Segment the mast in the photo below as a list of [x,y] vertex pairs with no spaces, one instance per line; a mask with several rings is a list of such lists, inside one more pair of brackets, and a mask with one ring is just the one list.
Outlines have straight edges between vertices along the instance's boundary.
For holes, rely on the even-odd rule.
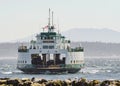
[[[49,12],[48,25],[48,32],[50,32],[54,31],[53,18],[53,10],[52,13],[52,20],[51,17],[51,11],[49,7]],[[52,26],[51,24],[52,21]]]
[[53,10],[52,12],[52,27],[53,25]]
[[49,13],[48,24],[48,32],[50,32],[50,7],[49,9]]

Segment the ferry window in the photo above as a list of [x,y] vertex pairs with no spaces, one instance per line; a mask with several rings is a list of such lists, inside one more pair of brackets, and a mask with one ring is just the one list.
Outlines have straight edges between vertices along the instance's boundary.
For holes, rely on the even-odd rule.
[[43,37],[40,38],[43,39]]
[[54,43],[54,41],[49,41],[49,43]]
[[54,46],[49,46],[49,49],[54,49]]
[[30,49],[32,49],[32,45],[31,44]]
[[50,37],[47,37],[47,39],[50,39]]
[[27,63],[27,61],[24,62]]
[[74,62],[75,64],[75,59]]
[[72,59],[71,62],[72,64]]
[[47,39],[45,36],[44,39]]
[[48,49],[48,46],[43,46],[43,49]]
[[54,41],[43,41],[43,43],[54,43]]
[[53,39],[53,37],[50,38]]
[[34,49],[36,49],[35,45],[33,48]]

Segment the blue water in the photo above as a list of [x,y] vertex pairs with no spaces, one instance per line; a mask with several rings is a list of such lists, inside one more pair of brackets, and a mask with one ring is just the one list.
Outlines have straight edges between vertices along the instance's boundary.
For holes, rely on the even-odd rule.
[[16,59],[0,59],[0,78],[33,78],[31,77],[40,78],[38,79],[43,78],[48,80],[55,79],[60,79],[64,80],[70,78],[72,79],[79,78],[83,77],[88,79],[89,80],[97,79],[99,80],[114,79],[119,79],[120,81],[120,57],[86,57],[85,60],[86,65],[85,68],[84,68],[77,73],[73,74],[57,74],[55,75],[51,74],[53,75],[47,74],[25,74],[17,69],[16,68],[16,61],[17,63]]

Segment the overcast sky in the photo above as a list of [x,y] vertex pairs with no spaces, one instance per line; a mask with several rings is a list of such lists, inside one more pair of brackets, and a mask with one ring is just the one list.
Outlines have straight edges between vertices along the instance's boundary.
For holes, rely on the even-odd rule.
[[54,12],[54,18],[55,26],[60,28],[60,31],[64,31],[73,28],[99,28],[97,29],[103,28],[107,28],[112,29],[118,31],[120,31],[120,0],[0,0],[0,42],[6,42],[26,37],[31,35],[32,34],[37,33],[42,30],[40,29],[48,24],[48,9],[51,8]]

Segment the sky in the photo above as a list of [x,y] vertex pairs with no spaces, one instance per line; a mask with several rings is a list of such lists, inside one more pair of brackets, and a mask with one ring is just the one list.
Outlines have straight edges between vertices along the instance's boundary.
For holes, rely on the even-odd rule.
[[46,26],[48,22],[48,10],[50,7],[53,12],[54,10],[54,23],[57,29],[58,27],[60,31],[65,31],[74,28],[95,28],[99,29],[108,28],[120,32],[120,0],[0,0],[0,42],[8,42],[14,40],[23,38],[39,32],[42,31],[42,27]]

